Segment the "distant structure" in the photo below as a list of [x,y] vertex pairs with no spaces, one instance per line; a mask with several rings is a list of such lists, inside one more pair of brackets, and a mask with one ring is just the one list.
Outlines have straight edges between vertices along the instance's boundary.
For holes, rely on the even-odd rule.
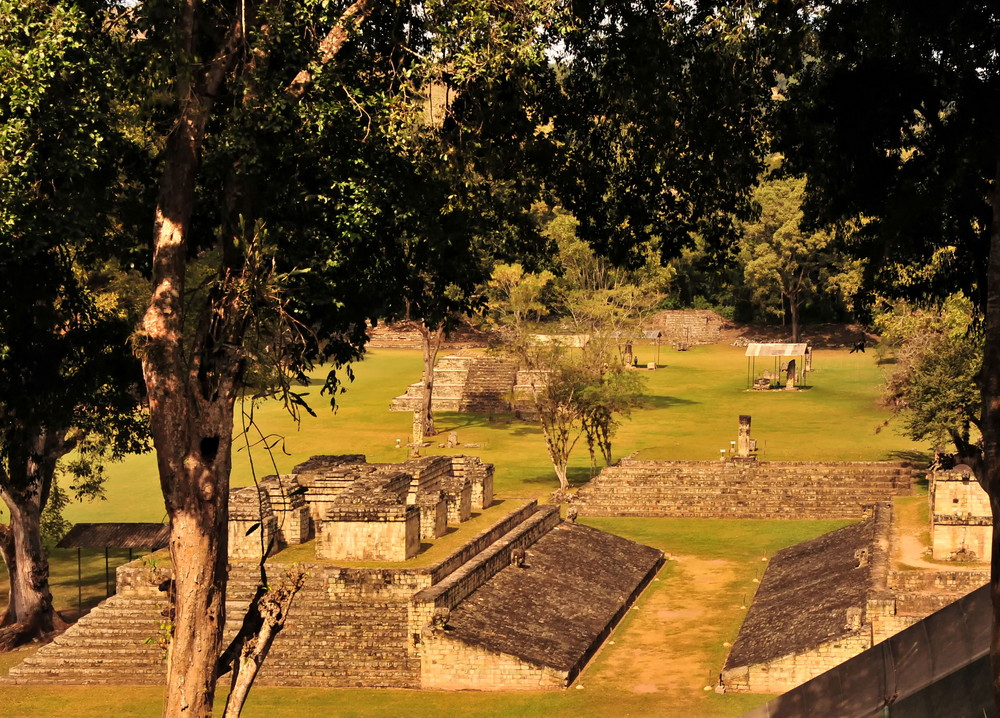
[[812,347],[806,343],[749,343],[745,353],[747,360],[747,389],[767,390],[781,387],[784,376],[784,389],[793,390],[805,385],[808,373],[812,371]]
[[644,322],[643,329],[659,330],[664,341],[679,348],[687,348],[694,345],[713,344],[721,341],[723,329],[729,327],[729,322],[714,311],[686,309],[684,310],[664,310],[654,315]]
[[624,458],[615,464],[605,467],[600,474],[578,490],[573,500],[581,516],[618,516],[692,518],[807,519],[860,518],[866,505],[911,493],[914,469],[904,462],[776,462],[755,460],[713,461],[658,461]]
[[[432,410],[489,414],[496,414],[516,412],[531,413],[530,387],[532,383],[538,385],[545,380],[542,373],[520,369],[514,360],[497,357],[448,355],[440,359],[434,369],[434,391],[432,397]],[[390,404],[390,411],[405,412],[421,411],[423,398],[423,380],[410,385],[403,394],[394,398]]]

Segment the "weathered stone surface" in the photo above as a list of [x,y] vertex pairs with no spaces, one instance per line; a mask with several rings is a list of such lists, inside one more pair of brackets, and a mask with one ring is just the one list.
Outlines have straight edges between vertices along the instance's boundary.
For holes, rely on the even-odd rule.
[[510,655],[535,666],[544,666],[566,673],[569,681],[598,646],[637,594],[653,576],[663,561],[662,552],[582,525],[562,523],[528,548],[525,569],[509,566],[452,610],[447,635],[450,640],[459,641],[492,652]]
[[594,479],[579,490],[576,499],[580,515],[694,518],[815,518],[860,518],[863,506],[910,493],[913,471],[907,464],[886,462],[721,462],[647,461],[624,459],[615,465],[607,467]]
[[[496,414],[514,410],[510,400],[518,375],[516,362],[495,357],[447,355],[441,358],[434,369],[434,392],[432,398],[432,410]],[[394,398],[389,406],[392,411],[419,411],[422,405],[423,395],[423,381],[410,385],[404,394]]]
[[228,527],[229,557],[233,560],[259,560],[263,551],[271,544],[272,537],[277,539],[278,525],[277,518],[273,512],[267,491],[261,487],[247,487],[231,490],[229,497],[229,511],[230,519]]
[[932,520],[931,533],[933,558],[937,560],[959,560],[989,562],[992,555],[992,515],[988,496],[977,481],[969,467],[962,465],[953,470],[936,472],[931,475],[931,492]]
[[854,631],[848,627],[847,613],[851,609],[865,609],[873,586],[871,562],[859,567],[855,552],[870,547],[875,540],[876,520],[872,518],[779,551],[769,562],[756,595],[725,664],[726,673],[740,667],[755,667],[787,656],[809,652],[834,639],[849,639]]

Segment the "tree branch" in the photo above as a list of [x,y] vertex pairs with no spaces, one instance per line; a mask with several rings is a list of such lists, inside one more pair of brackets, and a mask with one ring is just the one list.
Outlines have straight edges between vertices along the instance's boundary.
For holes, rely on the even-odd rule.
[[[348,7],[336,24],[328,33],[319,44],[320,57],[319,64],[324,66],[337,55],[347,40],[351,31],[363,23],[371,13],[373,0],[356,0],[352,5]],[[286,89],[286,93],[294,99],[298,100],[306,93],[313,83],[313,73],[308,69],[303,69],[295,77]]]

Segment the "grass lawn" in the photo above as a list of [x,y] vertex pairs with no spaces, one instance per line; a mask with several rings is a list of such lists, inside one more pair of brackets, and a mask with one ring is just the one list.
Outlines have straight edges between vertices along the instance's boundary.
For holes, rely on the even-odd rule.
[[[720,670],[726,643],[734,638],[765,563],[760,560],[778,549],[836,528],[844,522],[698,521],[655,519],[593,519],[590,524],[662,549],[681,558],[670,562],[617,633],[582,676],[580,689],[542,694],[417,693],[405,691],[254,689],[245,716],[366,716],[404,714],[410,716],[568,716],[647,715],[736,716],[765,699],[760,696],[721,696],[702,690]],[[616,457],[638,451],[643,458],[713,460],[736,436],[738,415],[750,413],[764,460],[877,460],[918,455],[927,449],[898,435],[891,427],[876,432],[887,416],[876,404],[882,372],[871,355],[821,350],[815,353],[809,389],[796,392],[746,392],[746,362],[741,347],[707,346],[680,352],[661,347],[659,369],[647,373],[647,402],[623,422],[615,441]],[[275,403],[254,408],[249,453],[241,436],[236,439],[233,485],[251,483],[251,459],[258,476],[287,471],[313,454],[364,453],[372,461],[402,461],[410,428],[411,415],[388,412],[389,400],[420,378],[421,356],[416,350],[376,350],[354,368],[356,376],[334,414],[315,388],[307,398],[319,415],[294,424]],[[441,413],[437,418],[439,430],[458,432],[460,442],[479,446],[459,450],[496,464],[496,491],[499,498],[544,498],[557,486],[538,427],[502,417]],[[52,688],[0,689],[6,716],[146,716],[159,714],[160,689]],[[105,500],[70,506],[66,513],[70,521],[161,521],[164,512],[153,455],[133,457],[110,468]],[[77,608],[76,551],[55,552],[51,555],[53,595],[60,610]],[[97,552],[84,552],[85,608],[104,596],[104,555]],[[571,464],[571,478],[579,484],[591,475],[586,447],[581,441]],[[26,654],[0,657],[0,674]],[[270,456],[261,446],[260,435],[279,440]],[[637,346],[640,363],[654,359],[654,348]],[[457,453],[433,446],[424,453]]]

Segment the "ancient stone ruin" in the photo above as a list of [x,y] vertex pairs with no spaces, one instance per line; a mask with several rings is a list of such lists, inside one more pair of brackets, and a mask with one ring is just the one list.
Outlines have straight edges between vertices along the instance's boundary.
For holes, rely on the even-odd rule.
[[935,560],[950,560],[990,562],[992,554],[992,517],[989,498],[978,482],[969,466],[961,464],[950,470],[940,470],[930,474],[931,526],[932,555]]
[[859,518],[865,505],[910,493],[914,470],[906,463],[877,462],[651,461],[623,459],[603,471],[578,491],[574,501],[581,516],[616,516],[702,518],[781,518],[798,519]]
[[895,569],[892,564],[892,504],[887,502],[871,506],[864,521],[782,550],[771,559],[720,677],[720,690],[742,692],[783,693],[831,669],[973,591],[989,579],[986,571],[920,571]]
[[[441,358],[434,369],[434,390],[432,398],[432,410],[489,414],[512,413],[530,414],[533,410],[531,400],[531,385],[543,386],[545,373],[520,369],[516,361],[498,357],[449,355]],[[422,407],[423,385],[422,380],[409,386],[404,394],[394,398],[390,405],[390,411],[409,412],[420,411]]]
[[712,310],[687,310],[665,310],[653,316],[645,323],[644,327],[653,330],[659,330],[667,343],[672,343],[679,348],[702,344],[713,344],[720,341],[722,330],[728,326],[728,321]]
[[[258,582],[261,547],[275,546],[267,565],[268,582],[279,582],[287,565],[279,548],[315,537],[315,561],[297,561],[309,574],[257,680],[263,685],[508,690],[562,688],[576,677],[661,566],[663,552],[588,527],[560,520],[559,508],[511,498],[493,508],[493,467],[469,456],[429,457],[397,464],[368,463],[363,455],[314,457],[295,468],[292,474],[267,478],[259,487],[232,492],[231,558],[227,596],[227,639],[235,633]],[[169,598],[160,590],[170,575],[169,562],[153,564],[139,559],[117,569],[117,593],[0,680],[9,684],[161,684],[165,678],[163,617]],[[488,509],[489,521],[431,564],[409,561],[421,543]]]

